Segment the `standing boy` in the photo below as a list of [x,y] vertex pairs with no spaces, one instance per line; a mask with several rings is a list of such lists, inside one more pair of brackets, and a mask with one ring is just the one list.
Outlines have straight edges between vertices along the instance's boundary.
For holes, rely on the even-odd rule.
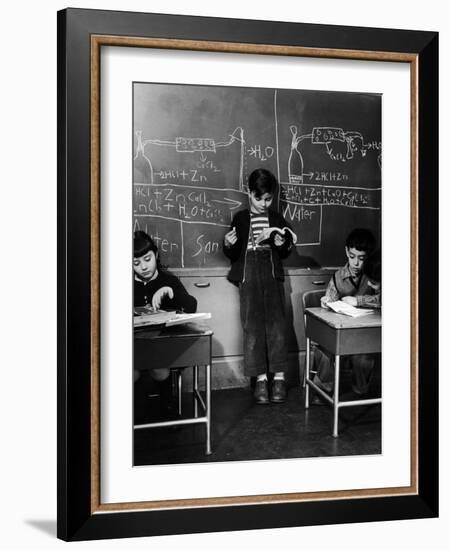
[[[285,375],[287,367],[287,354],[285,318],[284,275],[281,260],[288,256],[295,241],[296,237],[282,216],[270,208],[276,191],[277,181],[272,173],[264,169],[258,169],[251,173],[248,180],[249,209],[240,211],[234,216],[230,231],[224,236],[224,252],[231,261],[231,268],[228,279],[239,286],[240,298],[240,313],[244,336],[244,372],[247,377],[256,376],[256,385],[254,395],[256,403],[261,404],[285,402],[287,395]],[[269,394],[267,371],[274,374]],[[286,229],[279,233],[275,228]]]
[[[371,232],[365,229],[355,229],[347,237],[345,247],[347,262],[345,266],[337,270],[333,275],[329,283],[325,294],[321,300],[322,307],[327,308],[327,303],[341,300],[354,307],[381,308],[381,302],[380,283],[370,278],[363,270],[369,257],[375,248],[375,240]],[[352,391],[359,396],[367,395],[376,357],[372,354],[358,354],[346,358],[352,369]],[[316,348],[314,354],[317,373],[314,378],[313,382],[325,391],[332,392],[334,372],[331,363],[330,357],[320,348]],[[314,398],[313,403],[320,404],[320,399]]]

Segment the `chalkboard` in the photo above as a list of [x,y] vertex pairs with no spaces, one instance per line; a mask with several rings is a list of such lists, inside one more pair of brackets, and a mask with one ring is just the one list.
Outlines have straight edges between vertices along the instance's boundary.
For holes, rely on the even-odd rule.
[[346,235],[355,227],[370,228],[379,242],[381,234],[381,95],[345,92],[133,83],[133,184],[134,230],[141,229],[152,235],[158,245],[162,262],[171,267],[201,268],[230,265],[221,248],[221,242],[235,212],[248,206],[247,177],[255,168],[266,168],[274,173],[280,184],[273,206],[281,212],[297,234],[298,243],[285,265],[297,267],[340,266],[345,260],[343,249]]

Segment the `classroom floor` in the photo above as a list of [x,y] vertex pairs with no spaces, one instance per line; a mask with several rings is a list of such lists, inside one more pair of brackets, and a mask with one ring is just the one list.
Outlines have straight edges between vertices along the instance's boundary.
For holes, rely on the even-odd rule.
[[[211,456],[205,456],[205,429],[203,425],[193,425],[141,430],[135,430],[134,464],[139,465],[234,461],[247,460],[357,455],[371,455],[381,453],[381,405],[348,408],[340,409],[339,438],[332,437],[332,407],[327,405],[320,406],[312,405],[308,411],[304,407],[303,389],[296,386],[289,389],[288,399],[284,404],[255,405],[250,388],[216,390],[212,392]],[[192,395],[187,393],[183,395],[183,412],[187,415],[192,412]],[[149,421],[157,406],[157,398],[149,398]]]

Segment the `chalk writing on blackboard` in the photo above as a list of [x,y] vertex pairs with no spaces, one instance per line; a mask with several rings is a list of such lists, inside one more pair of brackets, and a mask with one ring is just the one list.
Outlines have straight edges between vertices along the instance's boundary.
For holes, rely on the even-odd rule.
[[[240,89],[198,87],[199,93],[188,100],[180,122],[170,119],[171,133],[165,134],[162,123],[157,134],[152,131],[152,125],[135,119],[134,130],[135,153],[133,166],[134,200],[134,227],[146,230],[153,235],[162,253],[174,264],[183,267],[226,265],[220,245],[235,213],[248,205],[246,179],[251,170],[257,167],[267,167],[278,176],[280,184],[276,205],[297,234],[297,248],[317,246],[320,253],[325,244],[328,256],[334,249],[332,242],[336,232],[330,229],[330,223],[356,223],[379,229],[381,204],[381,114],[379,97],[375,103],[370,94]],[[204,119],[202,108],[213,118],[214,108],[219,109],[218,99],[219,91],[221,104],[229,104],[230,120],[223,118],[215,126]],[[373,111],[371,124],[356,129],[354,111],[355,99],[361,104],[361,112]],[[323,94],[332,107],[336,97],[342,111],[337,114],[323,116]],[[164,85],[165,92],[179,94],[180,102],[184,101],[183,86]],[[302,112],[304,101],[312,114]],[[191,113],[200,113],[198,122]],[[322,124],[331,121],[341,124]],[[235,125],[227,127],[227,122]]]
[[[135,216],[158,218],[177,221],[187,224],[199,223],[228,228],[235,211],[247,203],[243,190],[205,187],[210,177],[200,170],[204,168],[215,173],[221,173],[214,160],[209,159],[206,153],[216,154],[217,148],[231,145],[235,138],[224,144],[205,138],[177,138],[173,141],[151,140],[142,141],[142,132],[137,132],[140,156],[148,163],[149,168],[139,159],[139,169],[148,183],[134,183]],[[301,242],[297,246],[320,245],[322,232],[322,207],[334,206],[380,210],[380,188],[346,187],[344,183],[349,181],[349,175],[340,171],[328,171],[304,172],[304,161],[298,146],[305,139],[316,145],[323,145],[326,153],[331,159],[341,162],[351,161],[358,152],[363,158],[369,148],[364,145],[363,137],[358,132],[349,132],[336,128],[314,128],[311,133],[297,137],[296,126],[290,127],[293,138],[288,164],[289,182],[280,182],[280,208],[285,218],[295,225],[309,224],[315,238]],[[145,146],[150,143],[174,148],[174,154],[200,153],[194,168],[186,169],[168,168],[153,172],[150,159],[145,156]],[[345,143],[345,161],[342,152],[333,153],[334,149],[330,144],[335,141]],[[239,141],[244,145],[243,128],[238,128],[232,135],[239,131]],[[261,148],[250,149],[250,155],[261,154]],[[214,253],[218,247],[217,243],[208,243]],[[155,177],[159,180],[180,183],[154,183]],[[359,146],[354,143],[355,135],[360,142]],[[273,154],[271,148],[263,154]],[[244,165],[241,161],[240,175]],[[243,188],[241,177],[239,181]],[[198,250],[193,257],[198,256]]]
[[[161,180],[170,179],[188,184],[193,183],[207,183],[211,178],[209,174],[214,173],[219,174],[222,170],[214,159],[209,158],[205,153],[212,153],[216,155],[221,148],[230,148],[235,142],[239,146],[235,150],[239,160],[238,180],[240,191],[244,189],[243,167],[245,148],[242,128],[238,127],[223,141],[217,142],[213,139],[205,137],[177,137],[173,140],[150,139],[142,140],[142,131],[135,131],[138,143],[138,150],[134,160],[134,181],[143,179],[143,183],[155,184],[151,161],[145,154],[145,146],[154,145],[166,148],[173,149],[174,154],[199,153],[185,169],[178,170],[168,166],[156,174]],[[151,169],[145,169],[148,163]]]
[[[327,153],[330,159],[344,163],[353,160],[357,154],[364,158],[369,150],[381,150],[381,142],[365,143],[363,135],[359,132],[353,131],[345,131],[341,128],[323,127],[317,127],[313,128],[311,133],[298,136],[297,126],[291,124],[290,131],[292,135],[291,148],[288,164],[288,171],[289,183],[304,183],[304,163],[300,145],[303,141],[308,140],[315,145],[324,145]],[[381,151],[377,157],[378,166],[381,170]]]

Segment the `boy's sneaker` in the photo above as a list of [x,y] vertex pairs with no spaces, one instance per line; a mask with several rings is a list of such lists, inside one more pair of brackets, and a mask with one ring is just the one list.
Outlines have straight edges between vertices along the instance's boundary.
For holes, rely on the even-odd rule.
[[271,390],[271,401],[275,403],[281,403],[287,400],[287,390],[286,383],[284,379],[274,379],[272,383]]
[[257,404],[268,404],[269,402],[269,398],[268,385],[267,380],[261,380],[256,382],[254,394],[254,397]]

